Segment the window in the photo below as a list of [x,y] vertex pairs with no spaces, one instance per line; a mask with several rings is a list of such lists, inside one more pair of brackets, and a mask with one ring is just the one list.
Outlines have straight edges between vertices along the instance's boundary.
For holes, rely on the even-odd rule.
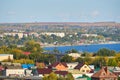
[[82,70],[82,72],[85,72],[85,70]]
[[84,66],[84,68],[87,68],[87,66]]
[[105,75],[105,73],[102,74]]

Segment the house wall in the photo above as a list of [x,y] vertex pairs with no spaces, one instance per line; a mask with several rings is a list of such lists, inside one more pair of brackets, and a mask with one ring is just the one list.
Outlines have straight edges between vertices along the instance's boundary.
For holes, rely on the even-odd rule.
[[68,69],[74,69],[75,67],[76,65],[77,67],[78,62],[73,62],[75,63],[67,63]]
[[53,32],[45,32],[40,34],[45,35],[50,35],[48,36],[55,35],[60,37],[64,37],[65,35],[65,33],[61,33]]
[[55,68],[58,70],[67,70],[67,67],[66,67],[60,63],[61,64],[58,64]]
[[84,65],[80,68],[80,72],[83,73],[89,73],[91,69],[90,68],[90,67],[85,64],[86,65]]
[[9,59],[13,60],[13,55],[11,54],[0,54],[0,61],[6,60]]
[[23,75],[25,75],[25,73],[24,69],[6,69],[6,71],[5,75],[8,76],[12,74]]
[[81,54],[77,53],[71,53],[67,55],[71,56],[76,59],[77,58],[81,56]]
[[97,78],[91,77],[92,80],[117,80],[117,78],[109,78],[111,77],[107,78],[105,77],[99,78]]

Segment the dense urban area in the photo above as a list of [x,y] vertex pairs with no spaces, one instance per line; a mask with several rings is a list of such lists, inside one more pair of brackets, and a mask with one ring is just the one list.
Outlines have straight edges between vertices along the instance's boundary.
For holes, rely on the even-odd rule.
[[64,45],[74,45],[87,44],[110,43],[119,42],[120,40],[120,23],[111,22],[107,22],[89,23],[55,23],[50,22],[48,23],[8,23],[0,24],[0,45],[11,45],[9,44],[23,45],[25,41],[34,40],[39,43],[43,46],[50,46],[59,45],[57,46]]
[[61,52],[55,48],[54,50],[49,52],[43,49],[45,47],[52,46],[81,45],[90,44],[94,44],[119,43],[120,41],[120,23],[111,22],[107,22],[85,23],[77,23],[73,22],[69,23],[55,23],[51,22],[47,23],[39,23],[35,22],[37,23],[1,23],[0,26],[0,80],[8,79],[15,80],[120,80],[120,52],[116,52],[116,51],[104,48],[99,49],[98,51],[93,53],[84,51],[85,52],[80,52],[74,49],[68,50],[63,54],[59,53]]

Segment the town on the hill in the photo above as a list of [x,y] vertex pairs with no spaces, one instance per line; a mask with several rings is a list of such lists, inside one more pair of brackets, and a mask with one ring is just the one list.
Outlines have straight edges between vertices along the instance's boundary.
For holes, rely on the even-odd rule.
[[[120,53],[110,49],[102,48],[100,49],[96,52],[91,53],[86,51],[80,52],[74,49],[68,50],[63,53],[60,52],[56,47],[57,46],[71,46],[78,45],[99,44],[108,44],[119,43],[120,39],[120,23],[108,22],[102,22],[100,23],[8,23],[0,24],[0,80],[53,80],[119,80],[120,70]],[[55,46],[55,48],[51,51],[48,51],[44,50],[44,47],[49,47],[51,46]]]
[[68,23],[66,22],[62,23],[48,22],[50,23],[45,22],[47,23],[1,23],[0,26],[0,46],[5,45],[15,44],[19,46],[25,45],[24,44],[25,42],[31,40],[35,40],[35,41],[40,43],[42,47],[49,46],[58,46],[75,45],[94,44],[115,43],[119,43],[120,39],[120,23],[110,22],[105,22],[87,23],[80,23],[74,22]]

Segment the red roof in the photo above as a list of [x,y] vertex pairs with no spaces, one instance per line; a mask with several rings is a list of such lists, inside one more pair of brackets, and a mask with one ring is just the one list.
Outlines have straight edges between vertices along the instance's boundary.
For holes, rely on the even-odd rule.
[[55,71],[56,74],[63,75],[64,76],[68,74],[68,71]]
[[84,64],[85,63],[80,63],[76,66],[75,67],[74,69],[80,69]]
[[37,69],[39,75],[40,74],[44,74],[42,75],[46,74],[50,74],[52,71],[52,69],[46,68],[40,68],[42,69]]
[[104,67],[97,72],[92,75],[92,78],[102,78],[100,77],[105,78],[117,78],[117,76],[108,70],[107,67]]
[[31,54],[31,52],[23,52],[23,54],[27,55]]
[[4,69],[1,65],[0,67],[0,71],[4,70]]

